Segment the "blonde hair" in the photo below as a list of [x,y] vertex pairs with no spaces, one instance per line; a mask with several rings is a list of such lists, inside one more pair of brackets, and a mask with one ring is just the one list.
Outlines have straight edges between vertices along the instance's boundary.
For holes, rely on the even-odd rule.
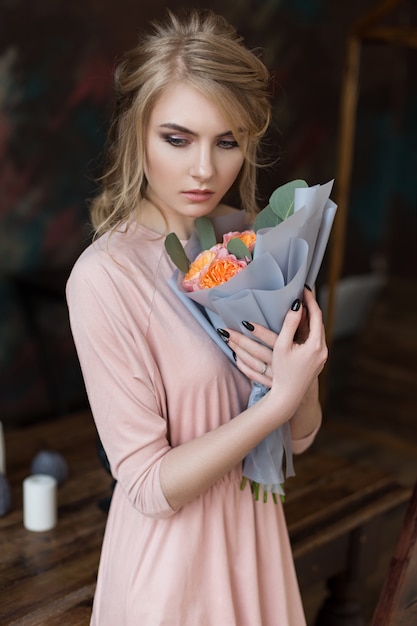
[[250,213],[256,212],[256,173],[259,143],[270,122],[269,72],[255,53],[246,48],[236,30],[222,17],[208,10],[193,10],[181,18],[169,12],[166,22],[153,24],[153,31],[142,38],[138,45],[126,54],[115,70],[116,106],[108,138],[107,163],[102,180],[102,192],[91,203],[91,219],[97,235],[118,227],[136,211],[138,203],[145,195],[147,183],[144,173],[145,132],[152,109],[165,88],[174,81],[182,80],[195,87],[217,106],[227,120],[237,141],[244,138],[244,163],[236,182],[243,208]]

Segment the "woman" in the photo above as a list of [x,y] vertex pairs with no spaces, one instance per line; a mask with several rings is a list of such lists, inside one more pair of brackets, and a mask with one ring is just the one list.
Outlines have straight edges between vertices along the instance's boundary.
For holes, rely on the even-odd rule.
[[[256,324],[246,324],[254,338],[229,329],[219,330],[236,356],[234,365],[197,323],[167,284],[175,269],[164,248],[165,234],[174,232],[185,242],[194,230],[194,219],[200,216],[218,217],[236,211],[223,202],[231,188],[239,191],[243,208],[251,215],[255,210],[255,175],[258,144],[269,123],[268,72],[256,55],[246,49],[232,27],[211,12],[192,12],[181,20],[172,14],[123,59],[116,72],[117,108],[110,136],[109,158],[102,191],[91,207],[97,238],[76,263],[67,286],[71,324],[94,418],[116,481],[104,538],[91,623],[95,625],[250,626],[300,626],[305,623],[281,503],[255,501],[248,486],[241,491],[242,459],[268,434],[290,419],[294,452],[302,452],[312,442],[321,422],[317,379],[327,357],[321,314],[313,295],[306,290],[304,304],[296,301],[286,317],[280,336]],[[252,380],[270,386],[270,392],[250,409],[246,408]],[[293,341],[303,317],[308,310],[309,325],[304,343]]]

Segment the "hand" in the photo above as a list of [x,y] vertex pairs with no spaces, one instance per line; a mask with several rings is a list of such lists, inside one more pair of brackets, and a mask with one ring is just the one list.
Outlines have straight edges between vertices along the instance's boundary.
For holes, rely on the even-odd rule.
[[279,335],[257,324],[251,324],[253,337],[263,342],[261,343],[235,331],[230,331],[229,346],[236,354],[236,361],[239,369],[251,379],[274,389],[278,389],[280,394],[289,395],[295,401],[301,402],[304,395],[323,368],[327,359],[327,349],[321,312],[313,294],[305,288],[304,295],[304,305],[300,305],[299,310],[289,310]]

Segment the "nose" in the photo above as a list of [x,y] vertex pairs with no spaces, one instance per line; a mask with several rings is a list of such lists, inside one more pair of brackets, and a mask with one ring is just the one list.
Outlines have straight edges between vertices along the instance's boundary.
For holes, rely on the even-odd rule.
[[215,171],[215,167],[211,148],[207,146],[201,145],[196,150],[193,156],[193,159],[190,168],[190,174],[194,179],[202,181],[209,181],[214,175]]

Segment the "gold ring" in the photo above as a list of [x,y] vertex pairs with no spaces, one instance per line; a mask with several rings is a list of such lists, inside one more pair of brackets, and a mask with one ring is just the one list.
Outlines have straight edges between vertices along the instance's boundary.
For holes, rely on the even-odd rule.
[[262,370],[260,372],[261,375],[264,375],[266,371],[268,366],[267,363],[264,363]]

